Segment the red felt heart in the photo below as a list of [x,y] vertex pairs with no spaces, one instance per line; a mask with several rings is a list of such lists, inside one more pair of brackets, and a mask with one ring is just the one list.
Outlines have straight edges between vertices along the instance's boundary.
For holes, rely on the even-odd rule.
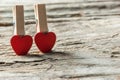
[[11,45],[13,49],[17,55],[27,55],[27,54],[30,49],[32,45],[32,43],[33,41],[31,36],[27,35],[24,36],[16,35],[12,37],[10,43],[11,41]]
[[46,53],[50,52],[54,45],[56,40],[56,35],[52,32],[44,33],[40,32],[36,34],[34,40],[35,38],[35,42],[37,46],[41,52]]

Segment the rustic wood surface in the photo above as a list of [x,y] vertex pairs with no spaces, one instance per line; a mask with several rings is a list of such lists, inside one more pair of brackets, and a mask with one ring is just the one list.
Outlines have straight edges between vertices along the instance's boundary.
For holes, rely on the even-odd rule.
[[[47,4],[47,13],[49,30],[55,32],[57,36],[57,40],[56,44],[53,49],[53,53],[52,51],[49,55],[41,55],[40,56],[39,51],[35,45],[34,43],[29,53],[29,55],[25,56],[16,56],[12,49],[11,48],[10,43],[9,41],[13,34],[12,9],[11,11],[12,6],[0,6],[0,80],[55,80],[120,80],[120,0],[82,0],[77,2],[63,3],[55,3]],[[33,5],[26,5],[25,8],[25,24],[26,33],[33,36],[33,39],[36,32],[36,29],[34,13],[34,9]]]

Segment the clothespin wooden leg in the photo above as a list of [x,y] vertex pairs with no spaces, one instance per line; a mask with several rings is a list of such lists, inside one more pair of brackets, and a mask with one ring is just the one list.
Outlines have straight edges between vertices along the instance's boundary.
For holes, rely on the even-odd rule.
[[35,15],[37,23],[37,35],[36,33],[34,40],[35,38],[35,42],[39,50],[44,53],[47,53],[51,51],[56,41],[56,37],[55,33],[51,32],[48,31],[47,18],[46,13],[46,9],[45,4],[39,4],[35,5],[35,6],[34,10],[35,8],[34,12],[35,10]]
[[35,15],[37,22],[37,32],[42,32],[47,33],[48,31],[47,20],[46,11],[45,4],[38,4],[36,5],[35,6]]
[[24,24],[24,7],[22,5],[18,5],[14,7],[13,10],[13,20],[15,25],[14,26],[14,35],[21,35],[21,36],[25,35]]
[[27,55],[27,54],[30,49],[32,45],[33,39],[32,41],[32,37],[28,35],[25,35],[24,24],[24,9],[23,5],[16,5],[13,9],[13,20],[15,25],[14,26],[14,36],[12,37],[10,43],[11,41],[11,45],[13,49],[17,56],[18,55]]

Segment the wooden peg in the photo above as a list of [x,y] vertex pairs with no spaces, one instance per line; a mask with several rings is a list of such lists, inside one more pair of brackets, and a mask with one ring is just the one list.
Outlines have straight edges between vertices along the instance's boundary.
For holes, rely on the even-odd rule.
[[14,35],[25,35],[24,24],[24,9],[23,5],[16,5],[13,9],[13,15],[14,29]]
[[35,15],[37,22],[37,32],[42,32],[47,33],[48,31],[47,21],[46,10],[45,4],[37,4],[36,6],[35,4],[34,12],[35,10]]

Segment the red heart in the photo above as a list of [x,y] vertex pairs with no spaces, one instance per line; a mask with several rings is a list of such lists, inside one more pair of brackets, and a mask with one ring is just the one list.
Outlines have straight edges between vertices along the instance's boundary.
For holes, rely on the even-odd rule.
[[56,35],[52,32],[44,33],[40,32],[36,34],[34,40],[35,38],[35,42],[37,46],[41,52],[46,53],[50,52],[54,45],[56,40]]
[[10,43],[11,41],[11,45],[13,49],[17,55],[27,55],[27,54],[30,49],[32,45],[32,43],[33,41],[31,36],[27,35],[24,36],[16,35],[12,37]]

